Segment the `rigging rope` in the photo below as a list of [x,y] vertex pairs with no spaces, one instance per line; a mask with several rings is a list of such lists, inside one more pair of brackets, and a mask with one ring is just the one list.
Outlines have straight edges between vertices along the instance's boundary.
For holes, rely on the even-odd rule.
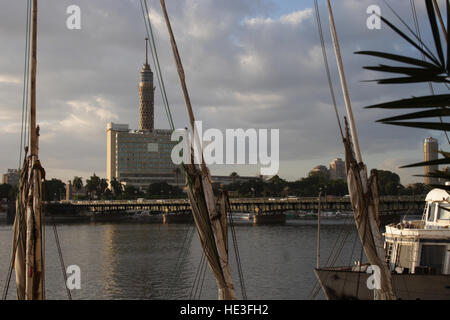
[[[28,145],[29,139],[27,132],[28,124],[28,105],[29,75],[30,52],[31,24],[32,7],[31,0],[28,0],[26,10],[26,21],[25,44],[24,72],[23,85],[22,112],[21,133],[19,151],[19,169],[22,169],[22,162],[24,162],[27,156],[26,145]],[[6,301],[9,289],[15,257],[12,255],[9,267],[8,266],[7,278],[5,282],[5,286],[3,292],[2,299]],[[15,252],[21,237],[21,233],[19,233],[17,241],[13,241],[13,252]],[[19,209],[15,214],[21,217],[22,213]],[[22,220],[20,217],[18,225],[20,230],[20,224]],[[24,157],[22,161],[22,152],[25,151]]]
[[57,229],[53,214],[51,216],[55,240],[58,252],[61,268],[61,269],[63,276],[66,290],[67,294],[68,300],[72,300],[72,296],[70,291],[67,285],[67,278],[66,269],[62,253],[62,251],[60,243]]
[[205,256],[206,258],[206,255],[204,251],[202,251],[202,255],[196,271],[196,273],[191,289],[189,296],[189,299],[195,299],[196,294],[198,290],[199,284],[200,275],[203,273],[203,269],[206,261]]
[[166,113],[171,129],[175,131],[175,128],[166,92],[165,85],[161,70],[154,37],[153,31],[150,18],[150,14],[148,9],[147,0],[141,0],[140,3],[147,35],[148,38],[151,39],[150,46],[152,55],[152,59],[154,64],[161,95]]
[[[339,129],[340,134],[343,141],[345,140],[336,101],[331,74],[329,66],[325,43],[324,38],[322,25],[320,15],[318,0],[314,0],[316,19],[319,35],[323,57],[328,82],[331,96],[336,117],[338,123]],[[350,231],[349,228],[345,229],[343,228],[337,238],[332,249],[328,258],[325,265],[327,266],[332,259],[331,265],[333,265],[339,256],[342,249]],[[310,293],[310,297],[315,298],[320,291],[321,287],[317,278],[316,281]],[[346,230],[347,232],[342,241],[341,246],[336,255],[332,258],[335,249],[338,243],[341,236]]]
[[[325,267],[329,267],[334,266],[341,253],[347,239],[352,229],[353,225],[352,223],[348,223],[351,218],[347,217],[344,221],[344,226],[347,226],[347,228],[343,228],[339,234],[334,242],[333,248],[332,248],[325,264]],[[310,293],[310,299],[315,299],[321,289],[318,278],[315,283]],[[338,246],[340,248],[335,251]],[[343,237],[341,240],[341,235]]]
[[247,296],[242,267],[239,250],[236,234],[233,218],[232,220],[232,213],[231,208],[228,197],[227,198],[227,205],[229,209],[229,225],[232,237],[232,239],[235,255],[239,278],[243,300],[247,300]]
[[344,136],[342,127],[338,110],[332,81],[331,74],[329,67],[328,61],[325,44],[323,34],[322,25],[320,17],[320,13],[318,4],[318,0],[314,0],[314,5],[315,3],[316,20],[318,28],[319,34],[322,50],[324,62],[328,80],[329,87],[334,108],[342,140],[344,140]]
[[22,161],[22,153],[28,143],[26,142],[28,138],[27,132],[28,116],[28,101],[29,79],[29,74],[30,52],[30,36],[31,30],[30,26],[31,14],[31,0],[28,0],[27,3],[26,26],[25,49],[24,68],[23,85],[22,110],[21,123],[21,133],[19,151],[19,164],[18,168],[21,169]]

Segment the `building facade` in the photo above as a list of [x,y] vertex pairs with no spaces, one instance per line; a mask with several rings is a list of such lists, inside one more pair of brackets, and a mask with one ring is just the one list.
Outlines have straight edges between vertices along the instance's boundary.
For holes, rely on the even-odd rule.
[[[424,156],[424,161],[428,161],[437,160],[438,158],[438,141],[431,137],[429,137],[424,140],[423,148]],[[425,166],[424,169],[424,174],[426,175],[430,173],[432,173],[440,169],[438,165],[432,165],[430,166]],[[424,183],[429,185],[432,184],[439,184],[439,178],[425,177],[424,179]]]
[[137,130],[133,131],[128,129],[128,125],[109,123],[107,129],[107,178],[110,183],[114,178],[126,185],[130,185],[142,188],[157,182],[166,182],[170,184],[183,184],[185,179],[176,176],[180,174],[175,171],[177,167],[171,160],[171,153],[173,148],[176,143],[171,141],[172,130],[159,130],[145,131]]
[[2,184],[8,184],[12,186],[18,186],[20,177],[20,171],[16,169],[8,169],[6,175],[5,173],[2,177]]
[[160,182],[166,182],[173,185],[181,185],[185,182],[179,170],[176,170],[178,166],[174,165],[171,159],[171,154],[173,147],[178,143],[171,141],[172,130],[160,129],[154,129],[154,98],[153,73],[148,63],[148,50],[146,60],[140,75],[139,94],[139,130],[131,130],[127,124],[123,124],[107,123],[107,178],[110,184],[114,178],[124,185],[130,185],[141,188],[147,188],[150,184]]
[[322,165],[319,165],[312,169],[309,173],[310,176],[313,175],[319,174],[323,176],[323,177],[328,179],[329,177],[329,171],[327,167]]
[[212,176],[212,183],[216,183],[217,184],[226,186],[235,183],[244,183],[249,182],[255,180],[263,180],[263,176],[242,176],[236,175],[238,176]]
[[347,179],[346,174],[346,168],[345,163],[342,159],[338,158],[336,158],[330,163],[329,176],[331,180],[345,180]]

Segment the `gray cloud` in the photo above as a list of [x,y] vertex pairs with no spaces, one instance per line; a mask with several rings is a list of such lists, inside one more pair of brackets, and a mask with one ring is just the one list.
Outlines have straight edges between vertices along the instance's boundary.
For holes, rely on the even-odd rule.
[[[330,98],[313,11],[313,2],[309,0],[281,16],[272,16],[278,5],[276,1],[266,0],[181,0],[166,1],[182,57],[196,115],[208,128],[279,128],[281,136],[281,175],[288,179],[296,179],[305,175],[315,165],[328,163],[337,156],[343,157],[343,151]],[[49,176],[68,180],[76,174],[86,177],[94,172],[104,177],[106,164],[106,123],[112,121],[138,126],[138,79],[144,56],[144,24],[138,0],[61,0],[41,0],[39,10],[38,120],[41,126],[41,158]],[[433,134],[443,143],[442,137],[426,131],[391,127],[374,123],[386,112],[363,110],[363,106],[391,99],[429,93],[425,85],[391,87],[361,81],[378,78],[378,74],[362,70],[362,66],[378,64],[378,60],[354,55],[354,51],[364,49],[408,52],[409,48],[385,26],[379,32],[366,29],[366,7],[377,2],[388,16],[392,16],[381,1],[334,0],[336,19],[364,158],[369,166],[393,170],[401,164],[421,160],[421,143],[424,137]],[[0,41],[4,44],[0,58],[0,145],[0,171],[17,166],[19,150],[25,20],[25,3],[17,1],[3,1],[0,5]],[[161,18],[159,0],[149,0],[162,67],[176,127],[187,127],[187,117],[165,25]],[[341,116],[344,110],[328,28],[327,13],[322,5],[322,15],[327,45]],[[65,26],[67,6],[77,4],[82,9],[82,30],[69,31]],[[156,127],[167,128],[168,124],[157,89],[156,102]],[[395,8],[410,21],[409,2],[395,3]],[[404,183],[416,180],[410,175],[421,170],[398,170]],[[256,174],[256,167],[239,167],[240,174]],[[426,24],[423,6],[418,6],[424,35]],[[216,172],[225,174],[236,168],[215,168]]]

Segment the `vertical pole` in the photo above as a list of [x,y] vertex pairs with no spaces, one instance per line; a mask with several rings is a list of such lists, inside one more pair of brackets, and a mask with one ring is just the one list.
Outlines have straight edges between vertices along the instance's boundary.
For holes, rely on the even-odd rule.
[[319,193],[318,208],[318,221],[317,240],[317,268],[320,268],[320,229],[321,207],[321,203],[322,191],[321,189]]
[[207,172],[207,168],[205,162],[204,164],[202,145],[197,130],[195,123],[195,119],[185,79],[185,75],[178,49],[173,32],[169,17],[167,11],[166,7],[165,0],[160,0],[161,5],[170,37],[172,49],[179,76],[182,89],[184,96],[191,127],[194,137],[194,142],[193,144],[200,157],[202,172],[205,173]]
[[32,47],[31,66],[31,83],[30,116],[30,156],[38,156],[37,143],[36,120],[36,81],[37,59],[37,0],[33,0],[32,19],[32,42],[31,49]]
[[329,13],[330,25],[334,48],[338,66],[341,84],[345,102],[346,106],[347,113],[349,120],[350,128],[356,155],[357,163],[363,163],[357,134],[356,126],[354,121],[354,117],[351,105],[347,84],[345,76],[339,43],[331,5],[329,0],[327,0],[328,9]]
[[146,40],[146,65],[148,65],[148,44],[149,38],[144,39]]

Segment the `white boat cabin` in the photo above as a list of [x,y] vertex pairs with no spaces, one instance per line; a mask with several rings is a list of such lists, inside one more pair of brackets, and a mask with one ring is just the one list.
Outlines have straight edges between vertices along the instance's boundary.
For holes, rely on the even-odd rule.
[[386,226],[385,239],[385,249],[387,262],[392,271],[399,273],[410,274],[450,274],[450,195],[447,191],[440,189],[434,189],[426,196],[426,204],[422,220],[408,221],[404,221]]

